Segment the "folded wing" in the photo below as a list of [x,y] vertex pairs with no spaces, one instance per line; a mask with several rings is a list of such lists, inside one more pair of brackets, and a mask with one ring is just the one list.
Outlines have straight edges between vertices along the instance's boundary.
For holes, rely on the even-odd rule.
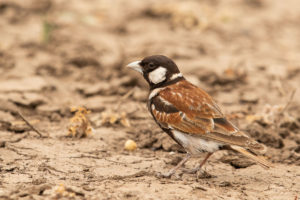
[[162,127],[175,129],[191,135],[202,137],[204,139],[213,140],[228,145],[236,145],[244,147],[255,152],[264,151],[265,147],[247,136],[246,134],[240,131],[224,117],[220,109],[211,97],[206,92],[184,80],[169,86],[159,92],[159,95],[153,98],[150,110],[155,117],[158,123],[160,123]]

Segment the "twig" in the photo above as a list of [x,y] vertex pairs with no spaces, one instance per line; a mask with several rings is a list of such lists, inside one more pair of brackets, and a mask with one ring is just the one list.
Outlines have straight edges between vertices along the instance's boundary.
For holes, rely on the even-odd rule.
[[124,100],[128,98],[129,96],[133,94],[136,88],[135,86],[134,88],[133,88],[126,93],[126,94],[122,96],[120,100]]
[[136,178],[146,176],[152,176],[156,174],[153,172],[142,171],[144,170],[140,171],[130,175],[121,176],[119,175],[114,175],[106,178],[104,179],[113,180],[123,180],[129,178]]
[[296,92],[296,89],[294,89],[291,94],[287,102],[281,111],[278,112],[274,119],[274,124],[276,124],[275,127],[278,128],[279,128],[280,125],[279,121],[280,123],[280,119],[282,115],[284,115],[285,112],[293,99]]
[[130,90],[124,95],[119,99],[115,109],[118,110],[119,110],[121,103],[133,94],[136,88],[135,86],[134,88],[133,88]]
[[18,110],[17,113],[26,124],[35,132],[41,137],[43,137],[43,135],[39,132],[41,131],[39,131],[27,120],[25,118]]
[[280,114],[284,113],[285,111],[288,107],[293,99],[297,89],[294,89],[292,92],[290,97],[284,108],[282,110]]
[[283,88],[282,82],[279,78],[278,76],[275,81],[276,87],[281,95],[286,95],[287,94],[285,90]]
[[196,185],[198,186],[193,187],[193,189],[199,189],[204,191],[208,191],[208,189],[202,186]]

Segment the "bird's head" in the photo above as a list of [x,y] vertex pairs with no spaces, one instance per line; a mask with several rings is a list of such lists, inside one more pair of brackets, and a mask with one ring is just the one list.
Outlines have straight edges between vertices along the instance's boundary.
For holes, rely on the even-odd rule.
[[127,65],[127,67],[131,68],[137,71],[142,74],[145,79],[149,84],[151,89],[163,86],[164,85],[177,80],[178,79],[182,79],[183,77],[178,68],[176,64],[169,58],[165,56],[161,55],[153,55],[151,56],[146,57],[142,60],[133,62]]

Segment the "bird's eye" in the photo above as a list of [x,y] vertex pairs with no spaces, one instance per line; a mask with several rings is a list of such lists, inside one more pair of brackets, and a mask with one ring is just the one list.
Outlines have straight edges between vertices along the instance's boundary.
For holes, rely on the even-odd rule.
[[153,69],[155,67],[154,63],[149,63],[148,65],[150,69]]

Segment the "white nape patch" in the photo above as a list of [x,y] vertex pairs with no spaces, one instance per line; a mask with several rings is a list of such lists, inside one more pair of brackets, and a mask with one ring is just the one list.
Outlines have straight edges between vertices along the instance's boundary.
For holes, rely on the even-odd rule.
[[180,73],[176,73],[178,74],[173,74],[170,78],[170,80],[173,80],[179,77],[183,77],[184,76]]
[[182,145],[188,152],[195,155],[203,152],[213,152],[217,151],[222,144],[217,142],[205,140],[200,138],[199,136],[194,136],[181,132],[177,130],[172,130],[172,132],[174,135],[174,136]]
[[153,90],[152,90],[150,94],[149,95],[148,99],[150,100],[158,94],[161,90],[166,89],[164,88],[157,88]]
[[157,84],[165,80],[166,79],[166,75],[167,69],[163,67],[159,66],[161,67],[159,67],[151,72],[150,72],[148,77],[151,82],[155,84]]

